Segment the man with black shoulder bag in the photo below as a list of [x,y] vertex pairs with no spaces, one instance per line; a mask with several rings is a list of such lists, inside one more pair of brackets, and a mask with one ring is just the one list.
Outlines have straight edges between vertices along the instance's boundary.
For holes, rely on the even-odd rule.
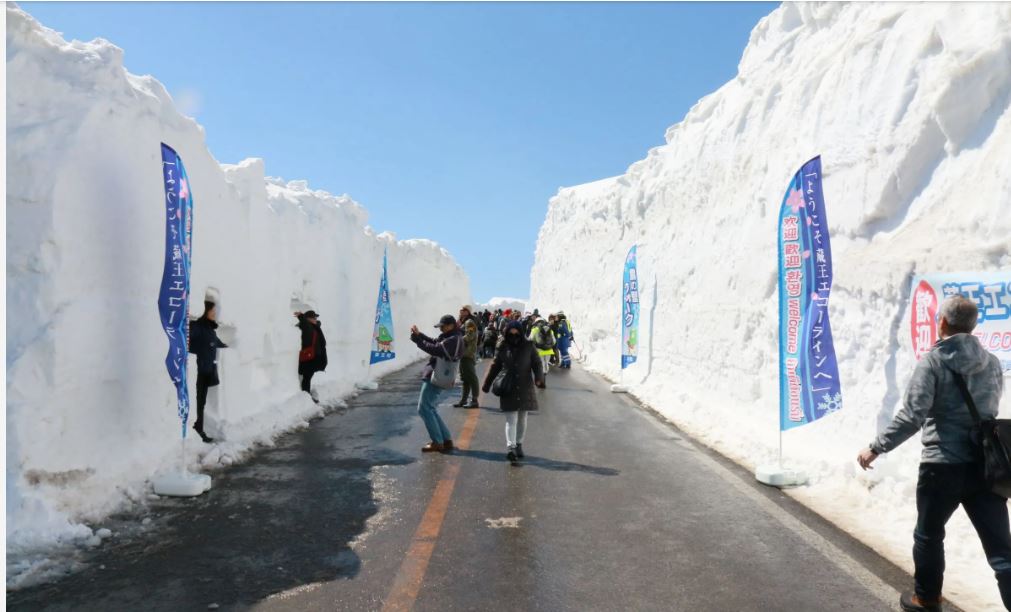
[[945,525],[959,505],[963,507],[978,534],[987,558],[995,574],[1004,606],[1011,611],[1011,534],[1007,504],[1011,488],[1011,467],[1008,463],[1008,452],[1011,448],[1011,421],[996,419],[1003,390],[1003,374],[999,358],[986,351],[972,332],[977,322],[979,312],[974,301],[962,296],[951,296],[940,305],[939,342],[918,363],[907,388],[903,405],[890,424],[857,458],[862,469],[868,469],[879,455],[893,450],[921,429],[923,448],[916,492],[917,518],[913,550],[915,588],[902,594],[900,604],[905,611],[941,611]]

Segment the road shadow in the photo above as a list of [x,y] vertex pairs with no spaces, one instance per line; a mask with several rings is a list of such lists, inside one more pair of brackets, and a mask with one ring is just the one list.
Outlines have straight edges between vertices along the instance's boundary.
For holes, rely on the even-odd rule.
[[[417,417],[404,392],[382,391],[364,397],[360,407],[353,398],[347,408],[328,414],[308,428],[282,435],[273,446],[256,449],[240,464],[212,471],[213,489],[197,498],[161,498],[102,522],[118,534],[84,556],[82,569],[57,581],[6,593],[8,610],[142,610],[149,611],[206,610],[211,603],[223,609],[244,609],[270,595],[309,584],[354,578],[363,566],[351,545],[366,529],[368,520],[377,513],[381,503],[370,476],[376,466],[405,465],[417,460],[384,444],[387,439],[405,435]],[[370,409],[375,404],[394,407],[387,410]],[[142,517],[154,518],[141,528]]]
[[[518,461],[517,466],[525,466],[536,467],[552,471],[565,471],[586,473],[603,476],[616,476],[620,474],[620,470],[605,467],[591,466],[583,464],[555,460],[547,458],[527,455],[524,460]],[[452,455],[481,460],[502,463],[509,463],[504,453],[479,450],[455,450]]]

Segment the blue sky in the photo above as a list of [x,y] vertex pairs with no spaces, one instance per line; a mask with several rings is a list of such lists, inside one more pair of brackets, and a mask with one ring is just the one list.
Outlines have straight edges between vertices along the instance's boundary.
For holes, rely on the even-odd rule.
[[[428,237],[448,248],[470,275],[473,294],[479,302],[494,296],[527,297],[536,239],[549,199],[560,188],[620,174],[662,141],[666,128],[679,121],[696,101],[732,78],[752,27],[777,4],[773,3],[27,3],[20,5],[46,25],[76,39],[106,38],[124,49],[126,66],[133,73],[154,75],[206,129],[209,148],[218,160],[232,164],[248,157],[264,157],[268,175],[307,180],[313,188],[351,195],[368,209],[373,228],[394,231],[399,238]],[[163,53],[170,36],[177,37],[173,54]]]

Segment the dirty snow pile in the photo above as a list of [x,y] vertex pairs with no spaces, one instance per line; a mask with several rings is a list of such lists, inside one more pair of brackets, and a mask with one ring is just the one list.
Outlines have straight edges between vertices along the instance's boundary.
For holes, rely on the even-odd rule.
[[[400,241],[367,227],[367,212],[350,198],[312,190],[304,183],[265,178],[261,159],[222,166],[207,151],[202,127],[178,112],[163,86],[152,77],[131,75],[123,67],[123,51],[105,41],[67,42],[15,6],[7,4],[7,52],[7,93],[7,545],[12,556],[69,539],[101,540],[89,526],[130,499],[144,499],[147,479],[178,462],[180,431],[174,391],[163,363],[168,347],[157,309],[165,240],[160,141],[175,147],[186,163],[195,202],[191,315],[200,314],[205,295],[219,302],[219,334],[230,347],[218,353],[221,385],[210,390],[205,429],[221,443],[205,446],[190,430],[188,440],[190,462],[210,466],[230,463],[252,445],[298,425],[321,409],[299,390],[297,359],[300,341],[293,310],[318,310],[328,344],[329,368],[312,381],[324,405],[338,403],[368,376],[368,358],[384,248],[388,248],[391,294],[398,358],[373,367],[373,376],[404,366],[421,355],[408,340],[410,324],[426,326],[470,299],[468,278],[446,250],[427,240]],[[32,567],[8,557],[8,584],[17,584]],[[195,363],[191,357],[191,397],[195,398]]]
[[[641,313],[639,361],[623,373],[635,394],[700,439],[749,467],[776,457],[778,424],[776,219],[787,181],[806,159],[821,154],[835,268],[831,314],[844,398],[842,411],[784,435],[785,457],[807,468],[814,480],[792,494],[905,568],[910,568],[916,471],[920,450],[918,437],[876,463],[875,471],[860,473],[854,459],[897,410],[914,363],[909,336],[909,294],[914,273],[1011,270],[1011,4],[922,5],[878,4],[784,4],[755,26],[735,78],[699,102],[666,135],[666,141],[618,177],[563,189],[552,199],[539,238],[531,280],[531,305],[547,311],[564,307],[591,368],[619,380],[620,282],[625,253],[638,242]],[[1000,609],[996,585],[977,538],[964,513],[958,511],[948,530],[946,594],[968,610]],[[1011,414],[1010,380],[1001,411]]]

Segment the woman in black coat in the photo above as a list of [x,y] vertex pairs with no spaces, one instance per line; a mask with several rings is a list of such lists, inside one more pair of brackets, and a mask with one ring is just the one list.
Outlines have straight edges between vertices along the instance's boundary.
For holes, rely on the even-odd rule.
[[504,340],[497,351],[493,362],[487,373],[482,389],[486,394],[491,390],[493,382],[500,372],[504,371],[515,376],[512,392],[500,397],[500,408],[506,415],[507,459],[511,462],[524,457],[522,442],[525,434],[528,411],[538,410],[534,386],[544,387],[544,376],[542,362],[532,342],[527,339],[523,332],[523,324],[517,320],[507,324],[504,336]]
[[297,326],[301,331],[301,350],[299,354],[299,361],[298,372],[301,377],[301,389],[310,395],[314,402],[319,402],[310,392],[311,378],[315,372],[324,371],[327,365],[326,340],[321,328],[316,311],[310,310],[304,313],[300,312],[294,313],[298,321]]
[[194,423],[194,429],[205,443],[210,443],[214,440],[206,435],[203,429],[203,422],[205,406],[209,387],[217,386],[219,382],[216,359],[218,348],[228,348],[217,336],[216,307],[214,302],[204,301],[205,310],[201,317],[190,324],[189,339],[189,352],[196,354],[197,358],[197,417]]

